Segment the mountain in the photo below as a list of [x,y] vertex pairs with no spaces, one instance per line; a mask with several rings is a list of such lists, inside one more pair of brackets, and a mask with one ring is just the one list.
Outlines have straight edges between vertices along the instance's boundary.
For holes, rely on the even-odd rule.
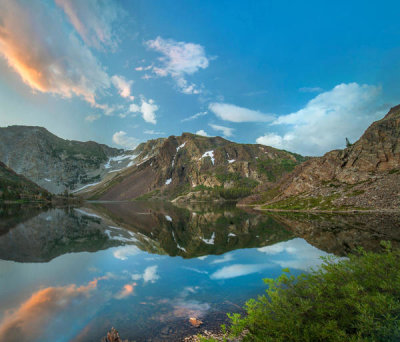
[[53,193],[61,193],[65,190],[73,190],[91,183],[98,182],[109,172],[118,166],[118,162],[128,162],[129,156],[124,155],[124,151],[91,141],[87,142],[70,141],[59,138],[42,127],[21,126],[0,127],[0,161],[19,174],[23,175],[42,187]]
[[[236,249],[262,247],[290,239],[294,236],[280,224],[267,215],[254,213],[250,214],[237,208],[234,204],[219,206],[203,206],[190,210],[177,207],[167,202],[156,202],[135,201],[119,203],[92,203],[83,208],[42,208],[22,206],[15,210],[2,212],[0,206],[0,259],[21,262],[46,262],[66,253],[93,252],[114,247],[126,246],[125,250],[140,250],[155,254],[194,258],[211,254],[219,255]],[[2,219],[9,221],[7,226],[2,228]]]
[[274,184],[283,176],[293,170],[295,166],[306,160],[300,155],[262,145],[240,144],[229,141],[220,137],[206,137],[184,132],[181,136],[171,136],[165,139],[151,140],[138,146],[132,153],[136,157],[132,166],[110,174],[100,183],[80,193],[86,198],[101,200],[129,200],[137,198],[160,198],[175,199],[179,201],[188,201],[192,199],[235,199],[249,195],[259,184]]
[[327,153],[322,157],[312,158],[295,168],[293,172],[282,179],[278,186],[262,194],[261,199],[266,199],[265,208],[276,209],[344,209],[352,208],[367,209],[398,209],[400,205],[400,105],[391,109],[384,118],[372,124],[357,142],[343,150],[335,150]]
[[51,194],[28,179],[23,176],[17,174],[0,161],[0,201],[31,200],[51,200]]

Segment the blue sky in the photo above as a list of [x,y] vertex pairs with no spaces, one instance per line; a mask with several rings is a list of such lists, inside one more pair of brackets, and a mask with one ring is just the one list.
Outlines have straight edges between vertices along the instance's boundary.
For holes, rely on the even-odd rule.
[[148,139],[190,132],[211,136],[220,135],[237,142],[260,143],[308,155],[320,155],[332,149],[344,147],[345,137],[355,141],[372,122],[382,117],[389,107],[400,103],[399,79],[400,69],[400,23],[396,18],[400,5],[394,1],[334,1],[155,1],[45,0],[41,1],[1,0],[0,8],[0,126],[16,124],[39,125],[64,138],[82,140],[92,140],[128,149]]

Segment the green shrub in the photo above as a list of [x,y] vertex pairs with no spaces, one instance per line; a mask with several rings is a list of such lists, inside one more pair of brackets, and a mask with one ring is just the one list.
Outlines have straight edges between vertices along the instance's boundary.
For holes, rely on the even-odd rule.
[[[227,337],[232,338],[245,334],[243,341],[325,341],[400,341],[400,250],[393,251],[386,244],[386,251],[381,254],[361,251],[356,255],[351,255],[348,259],[339,261],[332,258],[325,258],[322,266],[318,269],[296,277],[292,276],[288,270],[276,280],[268,279],[263,280],[268,284],[267,295],[261,296],[256,300],[251,298],[245,305],[246,315],[230,314],[231,325]],[[201,341],[214,341],[204,337]]]

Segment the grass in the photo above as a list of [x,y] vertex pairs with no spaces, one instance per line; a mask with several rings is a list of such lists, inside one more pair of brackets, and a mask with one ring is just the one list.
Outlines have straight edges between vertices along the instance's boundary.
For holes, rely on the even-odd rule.
[[340,197],[340,194],[333,194],[328,196],[308,197],[293,196],[286,199],[269,204],[262,206],[263,209],[273,209],[296,210],[308,210],[317,209],[321,210],[342,209],[334,205],[332,202],[336,199]]

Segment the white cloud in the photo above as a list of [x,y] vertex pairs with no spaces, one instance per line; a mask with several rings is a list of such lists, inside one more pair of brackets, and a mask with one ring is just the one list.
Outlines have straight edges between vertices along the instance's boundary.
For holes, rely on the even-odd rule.
[[202,112],[200,112],[193,115],[189,117],[182,119],[181,122],[191,121],[203,116],[207,115],[209,113],[206,111]]
[[221,258],[215,259],[215,260],[211,262],[211,264],[215,264],[228,262],[233,260],[233,255],[231,254],[226,254]]
[[206,137],[210,136],[203,130],[198,130],[195,134]]
[[127,133],[123,131],[120,131],[115,133],[114,134],[112,138],[112,139],[114,143],[124,148],[129,149],[133,149],[138,145],[139,141],[137,138],[127,136]]
[[213,273],[210,277],[212,279],[228,279],[246,275],[259,272],[269,267],[267,266],[269,265],[255,264],[235,264],[233,265],[224,267],[220,269]]
[[144,272],[143,277],[144,282],[150,282],[154,283],[160,278],[158,274],[157,273],[158,266],[154,265],[155,266],[150,266],[146,268]]
[[131,276],[132,280],[138,280],[142,279],[145,281],[143,282],[148,282],[155,283],[160,277],[157,272],[158,268],[157,264],[153,266],[150,266],[145,269],[143,274],[132,274]]
[[67,30],[63,24],[62,12],[57,7],[53,8],[47,2],[39,1],[22,2],[9,0],[2,0],[0,4],[0,53],[6,60],[11,68],[20,76],[24,83],[31,87],[35,91],[56,94],[66,98],[77,96],[81,97],[94,107],[108,110],[107,106],[96,103],[96,95],[101,94],[110,86],[110,79],[100,63],[87,47],[80,41],[76,35]]
[[360,85],[356,83],[338,85],[331,90],[320,94],[308,102],[304,108],[296,112],[278,117],[271,125],[280,126],[283,133],[270,132],[256,139],[257,143],[267,145],[300,153],[304,155],[320,155],[333,149],[343,148],[346,136],[352,141],[356,141],[370,124],[381,117],[386,109],[382,110],[378,100],[381,93],[381,87],[369,85]]
[[[152,71],[158,76],[161,77],[171,76],[175,80],[180,91],[186,94],[197,94],[201,92],[194,83],[189,83],[186,79],[186,75],[191,75],[202,69],[208,68],[209,63],[209,59],[206,57],[204,47],[198,44],[182,42],[178,42],[174,40],[157,37],[156,39],[147,41],[146,44],[149,48],[161,53],[163,56],[159,58],[160,64],[159,66],[151,66]],[[146,70],[144,67],[142,70]]]
[[267,122],[272,121],[275,117],[270,114],[265,114],[259,111],[249,109],[230,104],[224,103],[210,103],[209,106],[209,110],[213,112],[216,116],[223,120],[228,121],[239,123],[242,122]]
[[137,113],[135,112],[140,112],[140,106],[137,106],[139,105],[133,103],[133,104],[130,105],[129,110],[132,112]]
[[321,257],[329,255],[327,253],[316,248],[309,244],[304,240],[304,239],[296,238],[291,240],[275,244],[275,245],[258,248],[258,251],[270,255],[278,256],[282,254],[283,258],[276,260],[272,261],[277,264],[283,268],[290,268],[304,270],[306,271],[313,267],[317,267],[323,262]]
[[303,87],[298,89],[300,90],[298,91],[302,92],[307,93],[322,92],[324,90],[320,87]]
[[130,245],[131,246],[125,246],[117,248],[113,253],[114,257],[121,260],[127,260],[128,257],[136,255],[140,253],[140,249],[138,247]]
[[62,8],[68,17],[71,23],[82,38],[86,44],[102,50],[107,47],[115,50],[118,40],[113,30],[113,25],[120,17],[124,12],[118,7],[116,2],[96,0],[86,0],[82,1],[66,0],[55,0],[56,4]]
[[98,115],[89,115],[85,117],[85,121],[92,123],[93,122],[97,120],[102,116],[100,115],[96,114]]
[[156,135],[161,135],[165,134],[165,132],[152,130],[145,130],[144,132],[145,134]]
[[213,124],[209,124],[210,127],[217,131],[218,131],[222,132],[225,137],[229,137],[233,136],[233,133],[234,129],[232,128],[227,127]]
[[150,123],[155,124],[157,123],[156,116],[156,111],[160,108],[155,104],[154,100],[150,99],[147,101],[143,96],[141,99],[141,105],[139,106],[135,104],[131,104],[130,107],[130,111],[136,113],[134,112],[139,112],[143,115],[142,116],[145,121]]
[[131,95],[131,86],[133,83],[133,81],[127,81],[124,77],[116,75],[112,76],[111,80],[113,84],[118,90],[119,93],[121,97],[126,98],[132,101],[134,100],[134,96]]

